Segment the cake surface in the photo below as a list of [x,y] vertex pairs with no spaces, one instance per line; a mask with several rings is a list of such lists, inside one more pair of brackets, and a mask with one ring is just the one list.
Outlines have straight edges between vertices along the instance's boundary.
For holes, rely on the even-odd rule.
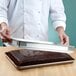
[[53,52],[44,51],[36,50],[31,50],[23,49],[21,50],[16,50],[8,52],[6,52],[6,55],[18,66],[24,66],[35,65],[39,64],[50,63],[57,62],[70,60],[74,60],[71,56],[65,53]]

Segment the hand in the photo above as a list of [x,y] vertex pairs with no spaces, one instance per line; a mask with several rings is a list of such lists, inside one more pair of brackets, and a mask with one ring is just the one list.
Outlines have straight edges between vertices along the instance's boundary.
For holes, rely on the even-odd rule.
[[8,27],[6,23],[1,23],[0,26],[0,38],[1,38],[3,42],[11,42],[10,33],[9,27]]
[[55,30],[57,30],[60,40],[61,44],[64,45],[69,45],[69,38],[64,31],[63,27],[59,27]]

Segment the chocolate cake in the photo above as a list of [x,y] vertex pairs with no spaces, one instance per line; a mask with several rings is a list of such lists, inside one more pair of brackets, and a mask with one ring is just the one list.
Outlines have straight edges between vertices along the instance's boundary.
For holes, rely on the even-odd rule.
[[63,61],[74,60],[71,56],[65,53],[53,52],[44,51],[36,50],[31,50],[24,49],[20,50],[16,50],[4,53],[16,64],[14,65],[20,66],[24,66],[35,65],[40,64],[51,63]]

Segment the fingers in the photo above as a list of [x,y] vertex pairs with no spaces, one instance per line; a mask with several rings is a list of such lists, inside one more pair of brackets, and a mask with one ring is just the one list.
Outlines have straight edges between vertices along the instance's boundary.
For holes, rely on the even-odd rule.
[[4,43],[5,42],[7,42],[5,41],[10,42],[10,32],[9,27],[5,24],[4,23],[0,25],[0,37]]
[[4,42],[8,42],[11,43],[12,41],[12,39],[11,38],[7,38],[5,35],[3,40],[2,38],[3,43]]
[[69,45],[69,37],[65,34],[64,29],[63,27],[57,27],[56,30],[57,31],[62,45]]
[[65,36],[63,40],[64,44],[65,45],[69,45],[69,37],[67,36]]
[[58,37],[60,37],[61,44],[64,45],[69,45],[69,38],[65,33],[63,34],[62,34]]

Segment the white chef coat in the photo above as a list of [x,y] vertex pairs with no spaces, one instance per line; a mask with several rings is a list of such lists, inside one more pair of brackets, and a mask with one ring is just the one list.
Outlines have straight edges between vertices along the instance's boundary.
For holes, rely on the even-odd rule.
[[52,22],[53,25],[55,29],[59,26],[63,26],[65,30],[66,24],[66,17],[64,11],[64,7],[62,1],[63,0],[0,0],[0,23],[5,22],[8,24],[11,30],[11,35],[14,37],[18,38],[22,38],[36,40],[48,40],[48,16],[50,15]]

